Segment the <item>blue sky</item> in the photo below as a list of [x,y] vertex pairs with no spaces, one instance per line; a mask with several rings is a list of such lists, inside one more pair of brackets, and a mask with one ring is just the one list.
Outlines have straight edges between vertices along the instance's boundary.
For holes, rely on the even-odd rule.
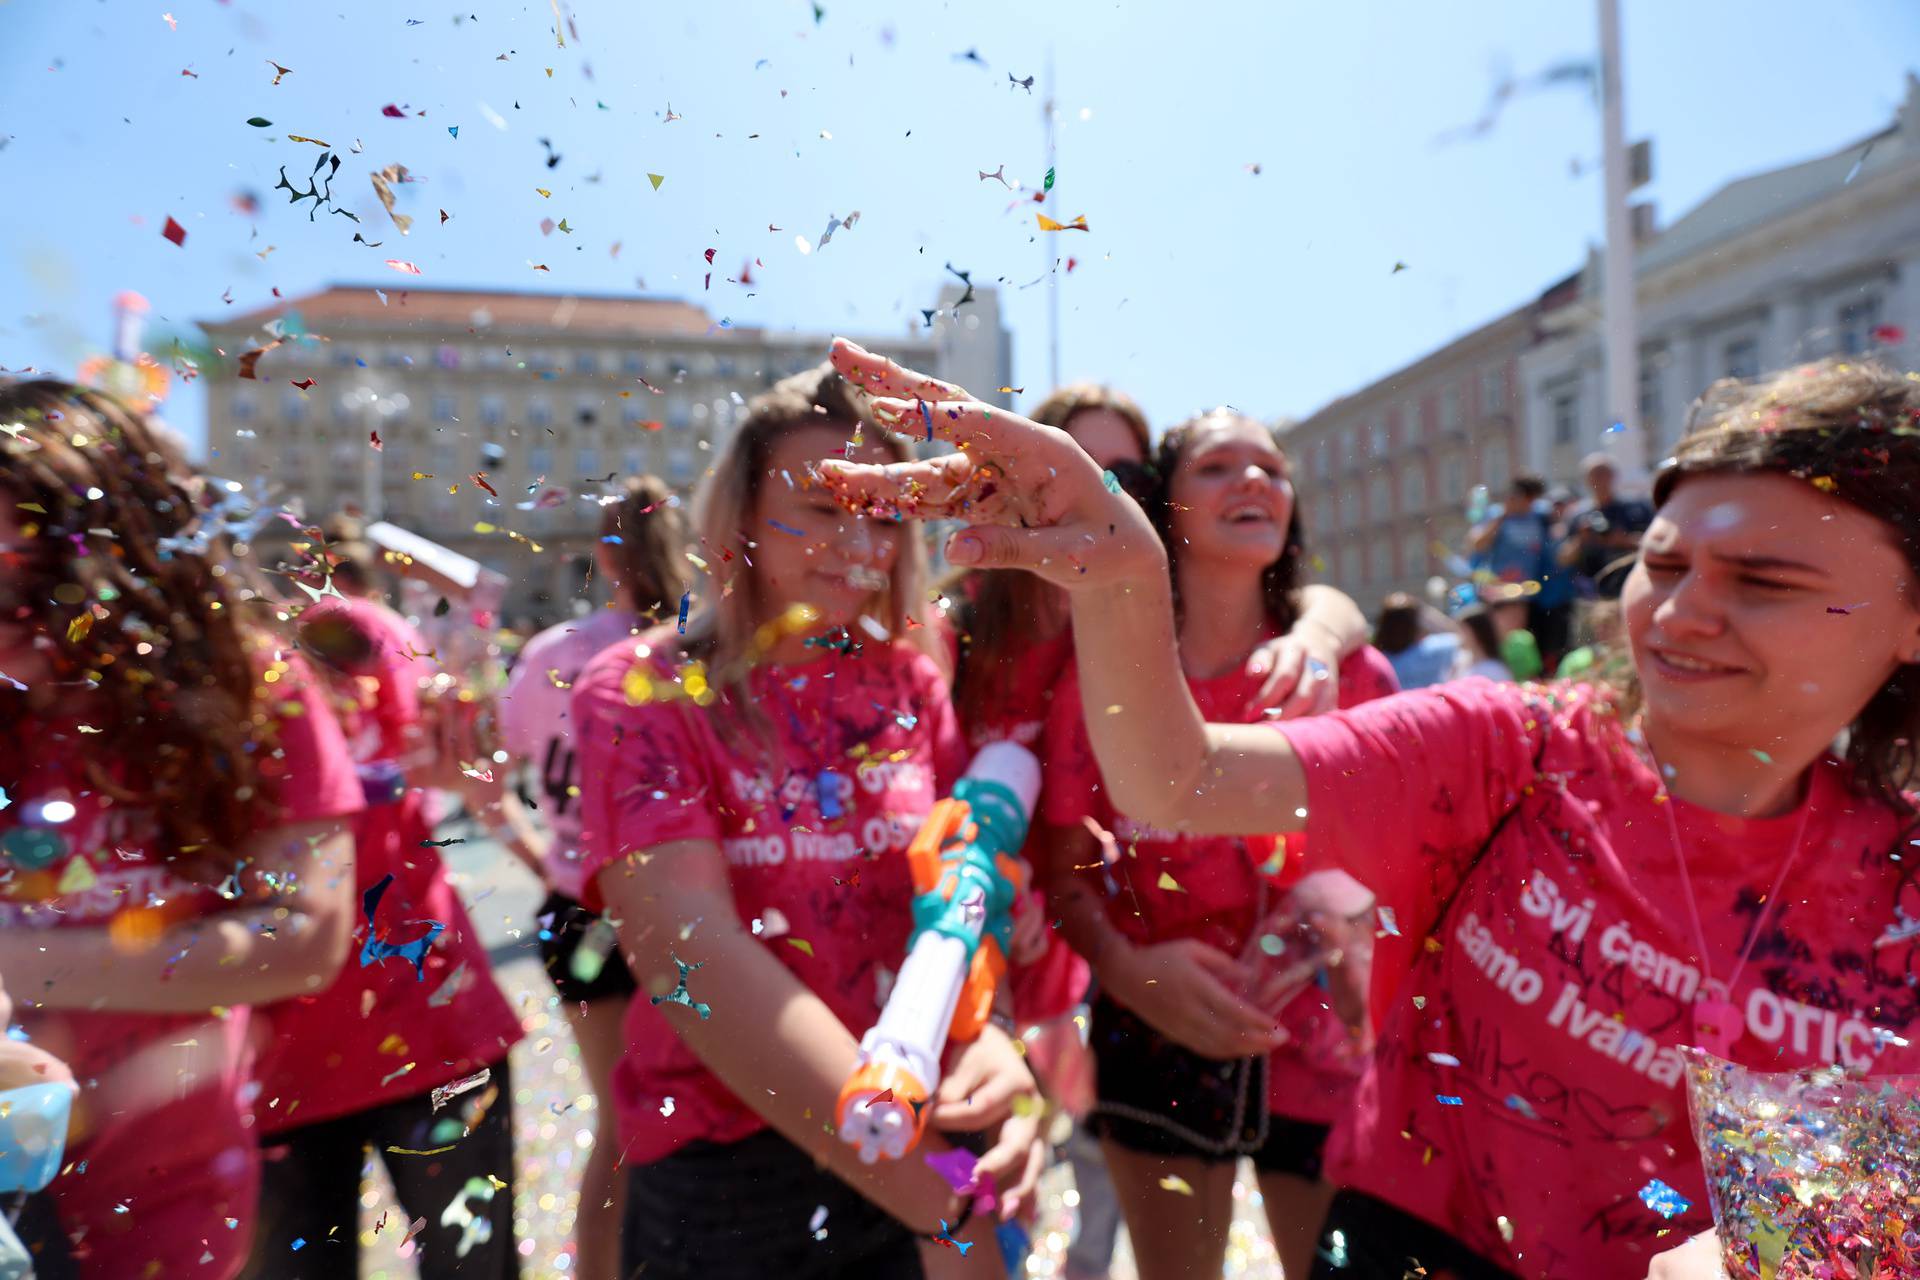
[[[339,281],[408,285],[383,259],[417,263],[423,284],[681,294],[738,323],[821,331],[897,333],[931,302],[948,262],[1005,285],[1026,404],[1045,389],[1045,290],[1061,289],[1063,373],[1110,380],[1140,396],[1158,424],[1223,401],[1266,416],[1308,412],[1510,307],[1578,265],[1600,226],[1597,115],[1582,91],[1561,88],[1514,99],[1484,138],[1438,147],[1434,136],[1481,114],[1500,68],[1524,75],[1594,50],[1590,3],[1364,4],[873,4],[828,0],[817,23],[808,0],[694,4],[607,0],[562,3],[578,31],[557,48],[550,0],[447,8],[419,0],[282,4],[221,0],[0,0],[0,366],[66,370],[107,343],[109,299],[129,287],[151,298],[161,330],[263,303]],[[1628,131],[1657,139],[1654,197],[1668,220],[1733,176],[1837,147],[1887,122],[1920,51],[1920,7],[1894,0],[1817,5],[1770,0],[1625,0]],[[1060,109],[1056,216],[1086,215],[1092,230],[1047,237],[984,168],[1037,183],[1044,168],[1039,117],[1049,55]],[[289,206],[272,189],[282,163],[297,177],[319,153],[289,132],[352,148],[334,188],[378,250],[351,243],[354,224]],[[395,162],[412,172],[401,206],[417,220],[403,239],[380,211],[366,173]],[[169,402],[169,418],[197,439],[204,407],[192,387]],[[857,208],[862,220],[808,255],[794,244]],[[1037,282],[1056,250],[1079,259],[1072,274]],[[756,257],[754,295],[723,280]],[[182,248],[160,237],[168,215],[189,232]],[[712,291],[702,292],[706,248],[717,249]],[[233,207],[243,190],[261,197],[257,216]],[[544,216],[576,229],[542,236]],[[1007,82],[1039,74],[1033,95]]]

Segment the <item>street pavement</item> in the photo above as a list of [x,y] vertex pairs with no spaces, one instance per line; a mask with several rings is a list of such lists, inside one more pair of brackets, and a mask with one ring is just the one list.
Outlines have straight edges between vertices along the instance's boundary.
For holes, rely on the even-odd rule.
[[[574,1258],[572,1230],[578,1202],[576,1177],[603,1119],[594,1109],[566,1019],[538,958],[536,912],[544,895],[536,879],[494,840],[480,838],[463,822],[443,824],[439,836],[468,836],[467,841],[442,850],[452,878],[493,961],[494,974],[522,1021],[525,1037],[511,1055],[516,1158],[513,1193],[515,1234],[525,1280],[572,1277]],[[377,1159],[369,1159],[361,1189],[361,1280],[417,1280],[411,1249],[390,1226],[405,1221]],[[1022,1274],[1033,1280],[1062,1276],[1063,1257],[1076,1223],[1071,1171],[1062,1163],[1048,1171],[1033,1233],[1034,1247]],[[1270,1279],[1281,1275],[1260,1220],[1259,1193],[1243,1165],[1225,1276]],[[1111,1280],[1136,1280],[1123,1232]],[[387,1229],[375,1231],[384,1213]]]

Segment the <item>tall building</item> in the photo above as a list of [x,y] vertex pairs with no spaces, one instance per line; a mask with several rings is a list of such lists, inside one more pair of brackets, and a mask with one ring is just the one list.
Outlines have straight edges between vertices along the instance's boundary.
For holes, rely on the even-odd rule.
[[1500,488],[1516,468],[1522,443],[1518,401],[1520,356],[1534,340],[1537,300],[1514,310],[1299,421],[1282,425],[1278,437],[1290,460],[1317,577],[1342,588],[1371,614],[1384,594],[1394,591],[1422,592],[1429,576],[1443,571],[1441,549],[1458,549],[1465,543],[1465,501],[1474,484]]
[[[1909,73],[1903,103],[1888,127],[1814,159],[1732,181],[1640,245],[1635,258],[1640,345],[1639,404],[1650,468],[1672,451],[1692,399],[1720,377],[1746,377],[1816,357],[1891,349],[1896,363],[1915,363],[1914,337],[1920,332],[1920,79]],[[1571,478],[1581,456],[1598,447],[1604,429],[1601,261],[1595,252],[1563,305],[1542,316],[1543,341],[1522,360],[1528,464],[1551,477]]]
[[[214,472],[239,479],[260,476],[312,516],[349,507],[409,528],[506,572],[515,585],[508,616],[555,616],[580,592],[600,513],[596,500],[613,476],[650,471],[686,493],[705,470],[753,394],[824,359],[828,336],[721,325],[695,303],[665,298],[337,286],[275,306],[200,324],[229,363],[208,381],[208,441]],[[957,293],[944,293],[932,325],[908,337],[859,339],[872,350],[992,393],[1011,383],[1010,348],[995,289],[982,288],[956,312]]]

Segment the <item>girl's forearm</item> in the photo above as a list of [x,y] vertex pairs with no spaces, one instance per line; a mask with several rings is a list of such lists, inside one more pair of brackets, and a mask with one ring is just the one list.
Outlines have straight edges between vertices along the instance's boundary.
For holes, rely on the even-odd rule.
[[1365,616],[1353,600],[1338,589],[1320,584],[1309,584],[1300,589],[1300,614],[1293,631],[1317,658],[1334,666],[1367,644],[1370,634]]

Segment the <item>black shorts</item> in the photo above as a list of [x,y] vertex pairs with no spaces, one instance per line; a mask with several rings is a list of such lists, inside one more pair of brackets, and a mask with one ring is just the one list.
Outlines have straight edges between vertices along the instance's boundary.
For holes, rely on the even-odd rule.
[[1533,603],[1529,609],[1528,628],[1532,633],[1543,657],[1548,661],[1551,675],[1551,664],[1567,651],[1570,642],[1575,609],[1573,603],[1543,607]]
[[[572,898],[552,891],[539,909],[538,917],[547,921],[540,938],[540,955],[560,998],[571,1003],[591,1003],[605,999],[629,999],[638,989],[617,944],[608,951],[592,978],[584,979],[575,972],[576,956],[591,927],[601,919]],[[590,953],[580,956],[578,963],[591,968],[593,962]]]
[[[651,1280],[855,1280],[920,1280],[922,1273],[915,1235],[784,1138],[770,1130],[731,1144],[695,1142],[655,1162],[630,1169],[622,1228],[622,1275],[642,1275]],[[959,1234],[962,1240],[979,1240],[992,1250],[992,1227],[977,1221]]]
[[1337,1194],[1326,1217],[1310,1280],[1402,1280],[1411,1274],[1454,1280],[1516,1280],[1516,1276],[1486,1260],[1449,1234],[1384,1202],[1357,1192],[1343,1190]]
[[1095,1135],[1140,1154],[1229,1162],[1249,1156],[1258,1170],[1317,1180],[1321,1175],[1327,1125],[1270,1115],[1267,1104],[1268,1085],[1267,1058],[1255,1057],[1225,1061],[1208,1059],[1165,1038],[1137,1015],[1102,996],[1093,1002],[1091,1040],[1096,1062],[1096,1102],[1087,1124]]

